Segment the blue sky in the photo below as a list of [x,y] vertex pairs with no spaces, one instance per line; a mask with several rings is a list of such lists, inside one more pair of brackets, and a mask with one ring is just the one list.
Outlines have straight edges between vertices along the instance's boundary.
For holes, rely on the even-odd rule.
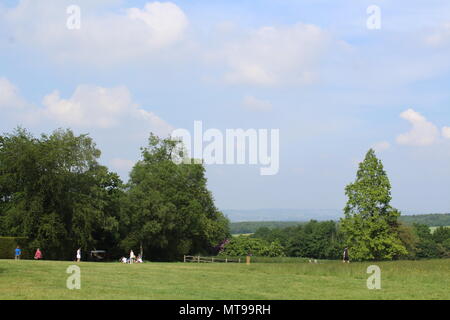
[[[139,148],[144,145],[150,131],[163,135],[178,127],[193,130],[194,120],[202,120],[205,128],[230,129],[280,129],[280,172],[274,176],[259,176],[259,166],[207,166],[207,175],[218,206],[223,209],[289,208],[342,209],[345,204],[344,186],[354,179],[358,163],[370,147],[374,147],[385,165],[393,186],[393,205],[406,212],[450,212],[450,58],[450,3],[443,1],[327,1],[323,0],[207,1],[174,1],[170,2],[85,0],[58,1],[42,0],[7,1],[0,3],[0,127],[4,133],[21,124],[34,133],[49,132],[59,127],[70,127],[78,133],[90,133],[103,152],[101,161],[126,179],[131,166],[139,159]],[[74,4],[81,8],[81,29],[71,31],[66,27],[68,6]],[[366,25],[369,5],[377,5],[381,11],[381,30],[369,30]]]

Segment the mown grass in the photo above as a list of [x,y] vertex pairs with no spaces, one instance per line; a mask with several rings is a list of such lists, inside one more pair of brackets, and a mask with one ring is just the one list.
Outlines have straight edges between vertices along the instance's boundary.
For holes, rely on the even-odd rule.
[[[285,263],[301,263],[310,262],[308,261],[312,259],[307,258],[297,257],[264,257],[252,256],[251,258],[251,262],[258,263],[274,263],[278,264]],[[223,261],[226,259],[231,259],[232,261],[236,261],[241,260],[241,262],[245,262],[247,257],[243,256],[239,257],[227,256],[223,256],[219,255],[214,257],[215,261],[220,260],[218,261]],[[317,260],[318,263],[321,263],[330,262],[330,260],[326,261],[327,260]],[[207,259],[211,259],[213,257],[204,257]]]
[[[295,263],[254,263],[250,265],[217,263],[151,263],[128,265],[117,263],[79,263],[81,270],[81,290],[70,290],[65,287],[68,275],[65,270],[74,262],[0,260],[0,299],[169,299],[192,299],[197,300],[210,299],[214,300],[227,299],[260,299],[264,300],[291,299],[450,299],[450,260],[407,261],[343,264],[337,261],[312,264],[303,262]],[[369,275],[365,272],[370,264],[377,264],[381,269],[381,290],[367,290],[366,282]]]

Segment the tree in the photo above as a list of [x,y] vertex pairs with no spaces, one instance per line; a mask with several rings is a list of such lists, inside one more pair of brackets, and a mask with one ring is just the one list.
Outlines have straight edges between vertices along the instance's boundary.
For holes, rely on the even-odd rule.
[[174,158],[184,158],[181,142],[169,138],[163,139],[151,134],[148,147],[142,149],[142,160],[137,163],[131,173],[128,189],[129,203],[128,215],[124,216],[123,223],[126,227],[126,234],[121,244],[122,248],[128,250],[143,246],[146,258],[161,260],[176,260],[186,254],[211,253],[214,247],[229,236],[228,220],[216,209],[211,193],[207,190],[204,165],[198,164],[174,161]]
[[366,155],[364,161],[359,164],[359,168],[355,182],[348,185],[345,190],[348,201],[344,210],[345,218],[341,220],[341,229],[346,239],[346,243],[350,250],[351,258],[355,260],[388,260],[396,258],[407,253],[406,249],[399,238],[398,219],[400,215],[399,211],[391,207],[390,203],[391,199],[391,185],[382,163],[376,156],[374,150],[370,149]]
[[449,240],[450,240],[450,228],[440,227],[438,228],[432,233],[429,226],[419,223],[414,223],[413,226],[415,233],[418,238],[417,249],[417,258],[437,258],[448,257],[450,254]]
[[432,235],[433,238],[436,243],[440,243],[441,244],[449,239],[450,239],[450,227],[446,227],[442,226],[435,229]]
[[413,227],[400,222],[399,225],[398,232],[399,230],[399,236],[402,243],[405,247],[407,251],[407,254],[402,256],[402,258],[411,259],[415,259],[417,255],[417,245],[419,241],[419,239]]
[[100,153],[92,139],[85,135],[75,136],[71,130],[56,130],[49,136],[44,134],[39,138],[34,137],[24,129],[18,128],[13,133],[0,136],[0,213],[3,232],[7,231],[7,236],[20,236],[29,238],[31,248],[41,247],[48,259],[70,259],[75,249],[81,246],[83,250],[89,250],[98,245],[106,243],[110,246],[117,244],[118,218],[119,211],[116,199],[121,192],[121,182],[116,174],[111,173],[97,162]]

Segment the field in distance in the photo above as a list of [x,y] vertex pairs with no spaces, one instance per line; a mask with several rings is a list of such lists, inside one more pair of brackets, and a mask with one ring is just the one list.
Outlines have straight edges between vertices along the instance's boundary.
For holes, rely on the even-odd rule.
[[[438,226],[432,226],[434,227],[430,227],[431,232],[434,233],[435,230],[439,228]],[[450,226],[444,226],[442,227],[449,228],[450,228]]]
[[[127,265],[116,263],[79,263],[81,270],[81,290],[67,290],[66,283],[68,276],[66,269],[74,262],[0,260],[0,300],[21,299],[169,299],[173,300],[186,299],[202,300],[241,299],[271,300],[278,299],[450,299],[450,259],[439,260],[379,262],[342,264],[338,261],[325,261],[317,264],[305,262],[293,263],[254,263],[250,265],[225,263],[150,263]],[[368,265],[377,264],[381,269],[381,290],[369,290],[366,285],[367,279],[370,275],[366,273]]]

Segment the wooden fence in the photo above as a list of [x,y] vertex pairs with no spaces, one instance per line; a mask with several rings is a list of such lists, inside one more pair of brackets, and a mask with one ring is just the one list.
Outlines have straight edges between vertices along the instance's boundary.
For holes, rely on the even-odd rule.
[[184,258],[184,262],[206,263],[241,263],[241,258],[235,259],[223,258],[211,257],[191,256],[186,256],[185,254]]

